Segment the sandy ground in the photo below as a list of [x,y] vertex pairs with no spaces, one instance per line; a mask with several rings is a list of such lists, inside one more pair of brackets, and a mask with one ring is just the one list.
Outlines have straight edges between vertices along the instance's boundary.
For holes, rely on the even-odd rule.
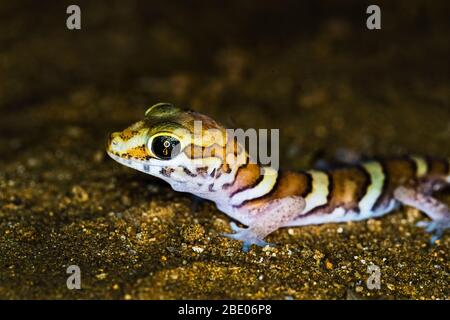
[[[281,128],[281,165],[293,169],[311,168],[318,159],[331,159],[340,149],[366,155],[385,155],[409,152],[450,157],[450,106],[448,5],[443,1],[431,7],[427,2],[383,4],[383,30],[369,33],[364,24],[364,7],[356,2],[339,6],[332,1],[311,5],[293,3],[270,7],[257,3],[204,8],[194,1],[189,5],[160,7],[135,0],[127,8],[116,1],[106,6],[82,1],[83,23],[81,32],[65,29],[65,6],[62,2],[36,7],[33,1],[20,4],[1,2],[0,13],[0,298],[85,299],[233,299],[449,299],[449,237],[448,233],[434,246],[428,245],[429,236],[414,224],[426,216],[415,210],[405,207],[381,219],[279,230],[267,238],[276,248],[254,248],[248,253],[242,253],[240,244],[219,235],[229,231],[229,218],[208,202],[196,204],[189,195],[174,192],[166,183],[118,165],[104,155],[105,136],[140,119],[147,107],[162,100],[206,113],[227,124],[240,127]],[[67,266],[78,265],[82,273],[82,290],[67,290]],[[382,288],[370,291],[366,285],[370,264],[380,266]],[[450,204],[448,191],[438,196]]]

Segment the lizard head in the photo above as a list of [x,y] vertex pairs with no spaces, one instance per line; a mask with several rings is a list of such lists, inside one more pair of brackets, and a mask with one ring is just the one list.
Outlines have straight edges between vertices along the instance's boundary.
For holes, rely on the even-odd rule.
[[230,148],[232,154],[236,154],[237,145],[234,140],[228,141],[226,131],[223,126],[207,116],[193,111],[179,109],[168,103],[159,103],[149,108],[145,113],[144,119],[133,124],[122,131],[113,133],[109,137],[107,145],[107,153],[115,160],[124,165],[160,178],[170,183],[175,190],[189,192],[194,188],[200,189],[215,179],[220,172],[229,173],[232,169],[227,158]]

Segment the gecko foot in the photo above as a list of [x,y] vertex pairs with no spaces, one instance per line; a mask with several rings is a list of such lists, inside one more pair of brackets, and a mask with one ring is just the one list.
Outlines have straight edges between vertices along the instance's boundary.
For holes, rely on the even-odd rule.
[[432,220],[430,221],[422,221],[417,224],[417,226],[425,228],[425,231],[433,235],[430,240],[431,244],[433,244],[443,235],[445,230],[450,228],[450,210],[448,206],[439,200],[417,189],[400,186],[394,190],[394,197],[403,204],[417,208],[427,214]]
[[430,241],[431,244],[434,244],[436,240],[440,239],[444,233],[446,229],[450,229],[450,219],[438,219],[440,220],[422,221],[418,222],[416,225],[419,227],[425,228],[425,231],[432,234]]
[[265,241],[259,237],[253,232],[251,228],[241,228],[237,226],[233,221],[230,224],[231,229],[236,233],[229,234],[224,232],[222,235],[228,238],[244,242],[243,243],[243,251],[248,252],[252,244],[263,247],[268,245],[271,246],[275,246]]

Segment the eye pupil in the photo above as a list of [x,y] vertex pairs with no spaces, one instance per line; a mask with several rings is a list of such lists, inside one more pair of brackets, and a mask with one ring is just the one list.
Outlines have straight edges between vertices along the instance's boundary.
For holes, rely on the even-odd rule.
[[169,136],[158,136],[153,139],[151,147],[153,153],[158,157],[164,160],[167,160],[172,158],[179,154],[180,150],[180,144],[179,140],[173,137]]

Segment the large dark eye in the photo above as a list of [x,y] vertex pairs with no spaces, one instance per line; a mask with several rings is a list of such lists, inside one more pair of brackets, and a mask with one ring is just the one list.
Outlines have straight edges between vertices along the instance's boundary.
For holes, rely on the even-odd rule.
[[174,137],[168,136],[158,136],[153,139],[151,147],[152,152],[158,157],[163,160],[167,160],[171,159],[179,154],[181,148],[180,141]]

